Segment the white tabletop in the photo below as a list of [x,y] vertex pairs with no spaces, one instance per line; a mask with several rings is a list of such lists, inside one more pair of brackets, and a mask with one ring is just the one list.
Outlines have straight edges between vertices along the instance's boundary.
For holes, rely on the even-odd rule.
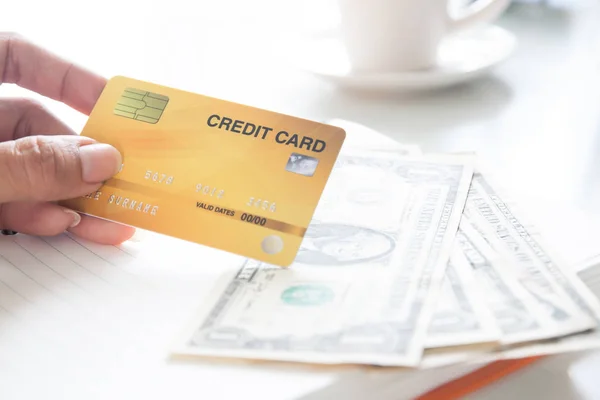
[[[1,7],[0,29],[18,31],[54,51],[107,76],[124,75],[310,119],[325,120],[341,118],[358,122],[375,129],[398,141],[419,144],[425,152],[477,151],[561,249],[566,258],[574,263],[600,250],[600,160],[600,5],[595,1],[578,1],[579,6],[570,11],[534,6],[513,6],[498,23],[518,36],[518,49],[509,61],[499,67],[492,76],[461,86],[434,93],[417,95],[383,95],[344,91],[294,68],[292,36],[333,26],[336,16],[329,1],[278,2],[273,0],[241,1],[232,0],[208,1],[118,1],[20,0]],[[291,373],[288,377],[280,370],[282,380],[272,388],[271,398],[296,398],[333,380],[331,375]],[[508,389],[517,397],[542,393],[543,388],[535,389],[522,375],[487,389],[477,398],[496,398]],[[240,385],[267,384],[271,372],[241,367],[227,377],[239,379]],[[215,380],[226,367],[202,364],[192,371],[186,368],[183,379]],[[46,103],[77,130],[83,126],[86,118],[50,100]],[[17,95],[23,92],[10,87],[1,87],[0,95]],[[242,392],[234,387],[224,387],[223,398]]]

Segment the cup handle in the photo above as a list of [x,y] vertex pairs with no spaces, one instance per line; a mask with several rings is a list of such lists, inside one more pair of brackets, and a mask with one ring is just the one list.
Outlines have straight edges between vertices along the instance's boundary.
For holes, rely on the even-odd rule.
[[511,0],[478,0],[466,7],[465,13],[462,17],[454,18],[449,16],[449,27],[451,31],[458,31],[470,28],[476,25],[492,21],[496,19],[507,9],[511,2]]

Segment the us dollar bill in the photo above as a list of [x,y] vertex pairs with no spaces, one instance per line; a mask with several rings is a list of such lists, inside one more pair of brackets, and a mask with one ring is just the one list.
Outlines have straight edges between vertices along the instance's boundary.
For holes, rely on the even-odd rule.
[[[499,330],[496,342],[503,345],[557,337],[555,322],[545,314],[536,300],[511,271],[508,259],[497,253],[472,225],[468,215],[463,215],[455,243],[455,253],[459,252],[472,275],[469,280],[463,279],[469,285],[461,288],[457,283],[448,295],[440,297],[429,334],[435,339],[428,339],[428,348],[466,345],[485,342],[484,338],[490,338],[479,331],[483,325],[479,321],[487,315],[481,310],[476,314],[474,304],[478,302],[491,314],[494,324]],[[452,327],[452,334],[442,332],[449,330],[444,321],[460,321],[466,318],[471,324],[458,324]],[[463,301],[453,301],[452,297],[461,297]],[[436,316],[440,314],[440,309],[444,310],[436,323]],[[475,336],[476,332],[484,337]],[[481,296],[475,296],[481,293],[486,293]],[[466,301],[470,293],[470,301]],[[469,314],[469,318],[463,315]],[[468,196],[467,205],[470,200]]]
[[[419,368],[435,368],[452,364],[468,362],[484,362],[538,356],[600,348],[600,266],[596,260],[590,259],[588,268],[569,268],[557,257],[532,224],[525,221],[516,209],[515,205],[500,194],[483,174],[476,170],[457,237],[457,244],[461,244],[473,267],[479,266],[482,272],[487,270],[488,280],[497,282],[488,289],[488,304],[497,316],[496,322],[502,331],[501,339],[498,344],[479,346],[475,344],[443,348],[432,348],[425,353]],[[489,304],[489,299],[496,299],[493,304]]]
[[462,213],[472,173],[471,158],[403,157],[393,152],[351,153],[345,152],[338,160],[295,261],[287,270],[248,260],[236,275],[215,292],[208,306],[183,334],[173,354],[214,356],[324,363],[358,363],[378,365],[415,366],[419,362],[424,346],[426,332]]
[[511,270],[511,261],[502,253],[496,252],[485,239],[474,228],[468,215],[464,213],[457,237],[457,244],[463,249],[476,276],[478,285],[485,287],[487,294],[485,302],[494,315],[496,323],[502,333],[498,344],[505,345],[555,337],[560,335],[567,331],[562,329],[544,310],[539,302]]
[[544,319],[549,336],[561,336],[579,332],[592,328],[596,325],[596,317],[600,315],[600,308],[594,296],[578,277],[574,271],[564,264],[533,226],[525,221],[514,205],[500,195],[483,173],[476,171],[471,184],[464,214],[473,228],[499,256],[506,259],[506,269],[516,279],[538,306],[540,316]]
[[590,300],[592,306],[588,309],[590,317],[596,321],[596,326],[592,329],[582,332],[545,340],[530,342],[502,348],[486,356],[477,358],[488,362],[506,359],[510,359],[543,356],[568,352],[600,349],[600,320],[593,310],[600,307],[600,303],[598,300],[600,297],[600,259],[596,258],[588,259],[586,264],[577,266],[578,271],[577,276],[593,296]]
[[476,275],[479,271],[468,261],[461,247],[455,245],[450,260],[446,269],[440,294],[437,300],[434,313],[427,334],[426,347],[431,348],[463,345],[477,343],[484,343],[499,342],[501,335],[493,315],[486,300],[490,298],[489,287],[483,282],[478,282]]

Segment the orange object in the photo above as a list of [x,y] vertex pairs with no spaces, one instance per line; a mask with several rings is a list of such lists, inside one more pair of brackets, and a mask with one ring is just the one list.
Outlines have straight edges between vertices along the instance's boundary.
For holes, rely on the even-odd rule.
[[503,378],[532,364],[542,358],[542,356],[513,360],[505,360],[493,362],[459,378],[443,384],[435,388],[416,398],[416,400],[453,400],[462,398],[479,390]]

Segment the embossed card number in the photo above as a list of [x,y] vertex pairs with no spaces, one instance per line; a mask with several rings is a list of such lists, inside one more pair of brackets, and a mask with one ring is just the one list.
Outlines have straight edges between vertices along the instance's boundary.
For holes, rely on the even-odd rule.
[[168,185],[172,183],[173,183],[174,177],[169,175],[157,172],[155,172],[148,170],[145,175],[145,179],[147,180],[151,180],[154,182],[163,183],[163,182]]

